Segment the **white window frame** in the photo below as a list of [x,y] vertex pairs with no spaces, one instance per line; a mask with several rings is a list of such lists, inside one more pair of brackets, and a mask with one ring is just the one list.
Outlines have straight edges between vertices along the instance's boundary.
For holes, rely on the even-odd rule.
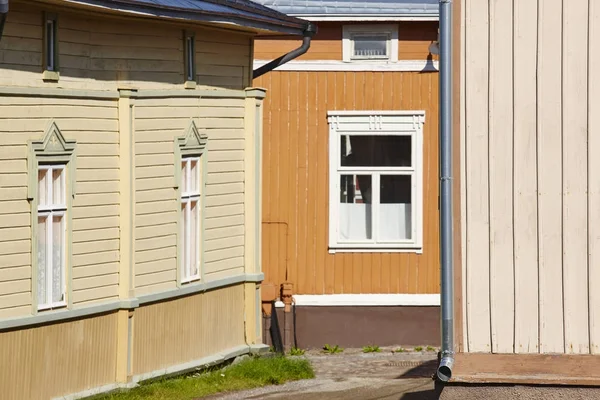
[[[329,253],[342,252],[411,252],[422,253],[423,221],[423,126],[425,119],[425,111],[330,111],[328,113],[329,129]],[[413,163],[411,167],[341,167],[341,137],[350,133],[354,135],[381,136],[397,135],[402,136],[411,136],[411,151]],[[340,175],[356,175],[371,174],[373,191],[372,240],[366,241],[345,242],[339,239]],[[377,241],[379,217],[378,210],[380,184],[380,175],[412,175],[411,214],[412,239],[401,241]]]
[[[398,62],[398,24],[374,24],[372,25],[343,25],[343,37],[342,41],[343,47],[343,61],[357,63],[365,62],[369,63],[376,62]],[[358,35],[387,35],[387,57],[378,56],[370,57],[354,57],[354,42],[353,37]]]
[[[57,266],[53,265],[54,229],[54,217],[62,217],[62,236],[60,245],[62,254],[61,259],[62,263],[58,267],[61,271],[62,280],[61,285],[62,291],[61,296],[62,300],[57,302],[42,302],[38,292],[37,299],[37,308],[39,311],[58,308],[67,306],[66,293],[67,286],[66,249],[67,225],[67,192],[66,165],[62,164],[43,164],[38,166],[38,176],[41,171],[46,172],[46,186],[45,190],[47,199],[51,199],[52,203],[43,205],[41,201],[38,201],[37,212],[37,218],[46,217],[46,264],[45,268],[46,284],[46,295],[47,299],[53,299],[53,281],[54,271]],[[53,173],[56,169],[61,171],[60,177],[61,183],[63,204],[54,203]],[[38,179],[38,199],[41,200],[39,196],[40,191],[39,178]],[[39,262],[37,274],[39,274]]]
[[[180,275],[182,284],[189,283],[201,279],[200,268],[201,247],[200,244],[201,224],[200,220],[201,216],[201,183],[202,167],[200,157],[194,156],[183,156],[181,159],[182,169],[185,168],[186,173],[181,175],[182,182],[180,187],[182,188],[180,199],[182,208],[185,204],[186,212],[181,214],[182,223],[181,258],[181,268]],[[191,223],[185,221],[185,215],[191,216],[192,209],[191,206],[195,201],[196,209],[196,226],[191,227]],[[196,161],[196,182],[195,184],[196,190],[189,190],[192,186],[191,164]],[[193,267],[190,261],[192,246],[195,246],[196,262],[196,274],[192,274]],[[191,244],[191,239],[192,233],[191,229],[196,229],[196,243]],[[184,185],[183,179],[187,180]],[[189,189],[184,192],[183,188]]]

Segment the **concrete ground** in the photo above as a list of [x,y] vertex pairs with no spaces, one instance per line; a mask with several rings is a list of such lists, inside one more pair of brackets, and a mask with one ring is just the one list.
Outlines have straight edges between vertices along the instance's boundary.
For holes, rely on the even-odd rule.
[[436,386],[432,378],[436,368],[437,360],[435,352],[409,353],[392,353],[390,348],[385,348],[379,353],[363,354],[360,349],[346,349],[342,354],[326,355],[316,351],[310,351],[304,356],[311,360],[316,374],[316,379],[293,382],[278,386],[273,386],[223,395],[211,396],[210,399],[228,400],[249,399],[270,399],[315,400],[323,399],[342,400],[471,400],[539,399],[600,400],[600,389],[580,388],[505,386],[447,386],[443,388]]

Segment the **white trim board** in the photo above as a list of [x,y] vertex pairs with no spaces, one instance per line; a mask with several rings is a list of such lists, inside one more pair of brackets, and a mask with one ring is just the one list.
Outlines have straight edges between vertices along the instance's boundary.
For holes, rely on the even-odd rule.
[[[356,61],[347,62],[339,60],[312,60],[308,61],[300,60],[294,60],[274,69],[280,71],[329,71],[352,72],[370,71],[385,72],[435,72],[439,71],[439,65],[438,61],[418,60],[401,60],[396,62]],[[257,69],[270,62],[266,60],[254,60],[253,69]]]
[[349,15],[340,14],[336,15],[320,14],[288,14],[288,15],[304,19],[310,21],[389,21],[439,21],[439,17],[426,14],[421,15],[415,14],[400,15],[396,14],[360,15]]
[[[329,295],[294,295],[293,298],[297,306],[440,306],[440,294],[331,294]],[[279,308],[284,306],[283,302],[277,300],[275,307]]]

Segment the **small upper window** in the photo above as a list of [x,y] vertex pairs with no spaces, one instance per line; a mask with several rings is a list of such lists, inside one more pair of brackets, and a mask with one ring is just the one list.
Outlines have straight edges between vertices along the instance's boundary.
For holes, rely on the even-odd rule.
[[193,33],[188,32],[184,32],[184,45],[185,77],[186,82],[195,82],[196,78],[195,53],[195,37]]
[[58,52],[57,29],[57,17],[53,14],[46,14],[45,17],[44,44],[44,71],[58,71]]
[[398,33],[397,26],[393,25],[349,25],[343,27],[343,61],[398,61]]

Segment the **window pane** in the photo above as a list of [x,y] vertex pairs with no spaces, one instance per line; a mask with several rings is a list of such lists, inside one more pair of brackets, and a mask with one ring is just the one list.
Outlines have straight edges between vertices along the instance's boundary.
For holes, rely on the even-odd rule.
[[37,296],[38,304],[42,305],[47,303],[47,276],[46,272],[47,268],[47,248],[46,244],[47,240],[47,216],[40,216],[38,219],[37,242]]
[[412,203],[411,199],[412,192],[411,183],[412,177],[409,175],[382,175],[380,178],[380,198],[378,240],[383,241],[389,241],[408,240],[412,239]]
[[47,192],[47,180],[48,170],[44,169],[40,169],[38,172],[38,202],[40,206],[44,206],[48,205]]
[[198,275],[199,255],[199,212],[198,201],[193,201],[195,202],[191,202],[190,223],[190,275],[194,276]]
[[60,302],[64,300],[63,294],[64,290],[64,236],[65,232],[64,221],[64,216],[53,216],[52,255],[52,303]]
[[181,189],[182,193],[186,193],[188,191],[187,182],[187,171],[186,166],[187,162],[185,159],[181,164],[181,169],[182,167],[181,174]]
[[65,194],[64,185],[64,170],[58,168],[53,170],[53,204],[58,205],[65,205],[65,199],[64,192]]
[[369,175],[341,175],[340,180],[340,195],[339,224],[340,240],[345,241],[363,241],[372,239],[372,177]]
[[184,279],[187,277],[187,253],[188,239],[186,234],[187,230],[187,203],[181,203],[181,238],[180,242],[181,250],[181,278]]
[[395,135],[376,136],[341,135],[341,166],[385,167],[410,167],[412,164],[412,137]]
[[361,57],[383,57],[387,56],[387,35],[353,35],[354,47],[354,56]]
[[54,70],[54,47],[55,43],[54,34],[54,21],[49,19],[46,23],[46,31],[47,45],[46,54],[47,58],[46,62],[47,64],[47,68],[50,72]]
[[198,192],[199,182],[199,170],[198,161],[197,159],[193,159],[189,162],[191,162],[191,185],[190,192],[196,193]]

